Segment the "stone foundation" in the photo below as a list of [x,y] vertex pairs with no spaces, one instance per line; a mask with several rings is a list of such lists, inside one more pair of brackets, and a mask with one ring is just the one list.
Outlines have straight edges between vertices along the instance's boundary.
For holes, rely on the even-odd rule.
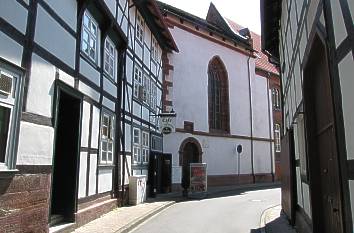
[[22,173],[20,172],[12,176],[0,177],[0,224],[2,232],[21,233],[44,233],[48,232],[49,201],[51,177],[49,173],[31,174]]

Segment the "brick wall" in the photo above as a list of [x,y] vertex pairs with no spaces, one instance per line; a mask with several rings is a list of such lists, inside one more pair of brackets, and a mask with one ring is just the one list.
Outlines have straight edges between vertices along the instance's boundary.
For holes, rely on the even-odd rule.
[[0,177],[0,220],[1,232],[7,233],[8,232],[15,233],[19,232],[24,233],[37,233],[48,232],[48,224],[50,185],[51,177],[49,173],[33,174],[26,174],[20,173],[13,176],[5,177]]

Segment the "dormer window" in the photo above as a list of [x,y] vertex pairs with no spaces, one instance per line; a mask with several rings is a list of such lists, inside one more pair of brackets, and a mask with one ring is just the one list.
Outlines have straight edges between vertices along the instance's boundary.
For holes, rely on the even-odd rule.
[[81,49],[83,53],[89,57],[92,61],[96,63],[97,61],[97,49],[98,27],[92,16],[86,11],[83,17],[82,34]]

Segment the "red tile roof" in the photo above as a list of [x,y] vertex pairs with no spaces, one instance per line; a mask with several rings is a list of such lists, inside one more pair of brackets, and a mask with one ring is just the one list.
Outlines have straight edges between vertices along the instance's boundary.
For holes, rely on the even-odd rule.
[[[253,32],[251,32],[251,36],[253,40],[253,47],[257,52],[256,64],[256,68],[258,68],[275,74],[279,75],[279,72],[275,65],[269,62],[267,55],[262,52],[261,47],[261,36]],[[231,20],[226,18],[226,20],[229,24],[232,29],[237,32],[245,27],[242,26],[236,23]]]

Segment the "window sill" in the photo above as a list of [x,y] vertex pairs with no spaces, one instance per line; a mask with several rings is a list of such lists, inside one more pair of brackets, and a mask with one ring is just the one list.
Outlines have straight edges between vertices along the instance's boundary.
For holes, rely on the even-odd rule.
[[6,170],[0,170],[0,179],[3,178],[10,178],[16,175],[16,174],[20,171],[16,169],[8,170],[4,169]]
[[98,168],[106,169],[110,169],[115,167],[115,165],[113,164],[100,164],[99,163]]

